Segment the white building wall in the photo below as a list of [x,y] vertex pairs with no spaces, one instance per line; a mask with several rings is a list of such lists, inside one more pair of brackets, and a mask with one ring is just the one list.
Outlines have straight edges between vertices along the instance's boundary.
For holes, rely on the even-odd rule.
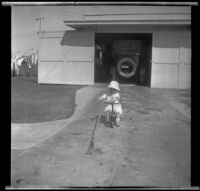
[[179,74],[179,79],[178,88],[191,88],[191,33],[190,31],[186,31],[188,32],[184,32],[181,36],[180,47],[180,57]]
[[40,38],[39,58],[38,77],[38,83],[66,84],[79,84],[90,85],[94,84],[94,33],[90,32],[65,31],[67,32],[47,32],[42,34]]
[[63,84],[63,63],[62,46],[60,45],[64,32],[45,32],[47,33],[42,33],[40,36],[39,52],[39,56],[38,75],[38,83],[46,83],[59,84]]
[[94,84],[94,33],[92,32],[71,31],[71,32],[67,31],[64,37],[63,42],[63,47],[64,69],[64,82],[68,84],[83,84],[90,85]]
[[151,87],[166,88],[190,88],[191,76],[191,42],[190,31],[157,31],[153,33],[153,37],[152,60],[152,66],[151,83]]

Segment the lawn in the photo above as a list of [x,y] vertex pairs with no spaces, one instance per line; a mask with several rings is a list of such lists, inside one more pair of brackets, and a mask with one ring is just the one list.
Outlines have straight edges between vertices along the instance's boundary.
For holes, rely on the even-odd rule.
[[73,114],[75,107],[75,95],[76,91],[85,86],[75,85],[51,85],[37,84],[36,79],[30,78],[23,79],[14,77],[11,81],[11,119],[12,123],[31,123],[40,122],[51,121],[69,118]]

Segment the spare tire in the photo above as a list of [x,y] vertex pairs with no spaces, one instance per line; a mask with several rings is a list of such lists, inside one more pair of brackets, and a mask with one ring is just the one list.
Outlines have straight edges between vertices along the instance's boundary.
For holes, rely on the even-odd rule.
[[129,57],[124,57],[120,59],[117,64],[117,70],[120,76],[124,77],[125,78],[129,78],[135,75],[137,69],[138,63],[133,59]]

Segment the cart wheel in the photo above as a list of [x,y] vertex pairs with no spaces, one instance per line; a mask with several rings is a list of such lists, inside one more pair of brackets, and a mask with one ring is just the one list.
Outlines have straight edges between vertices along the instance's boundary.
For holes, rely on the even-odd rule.
[[111,116],[110,119],[109,124],[110,128],[113,128],[114,126],[113,120]]
[[112,122],[110,122],[110,128],[113,128],[114,127],[114,123]]

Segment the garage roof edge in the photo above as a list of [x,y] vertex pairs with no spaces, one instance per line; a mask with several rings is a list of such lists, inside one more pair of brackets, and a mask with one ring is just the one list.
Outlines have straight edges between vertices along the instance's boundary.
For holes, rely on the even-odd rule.
[[92,2],[88,1],[90,2],[73,1],[69,2],[19,2],[5,2],[7,1],[1,3],[3,4],[1,5],[6,6],[23,6],[40,5],[47,5],[45,6],[51,5],[55,5],[53,6],[60,5],[159,5],[166,6],[164,5],[177,6],[196,6],[198,5],[198,1],[196,1],[190,2],[192,1],[184,2],[149,2],[111,2]]

